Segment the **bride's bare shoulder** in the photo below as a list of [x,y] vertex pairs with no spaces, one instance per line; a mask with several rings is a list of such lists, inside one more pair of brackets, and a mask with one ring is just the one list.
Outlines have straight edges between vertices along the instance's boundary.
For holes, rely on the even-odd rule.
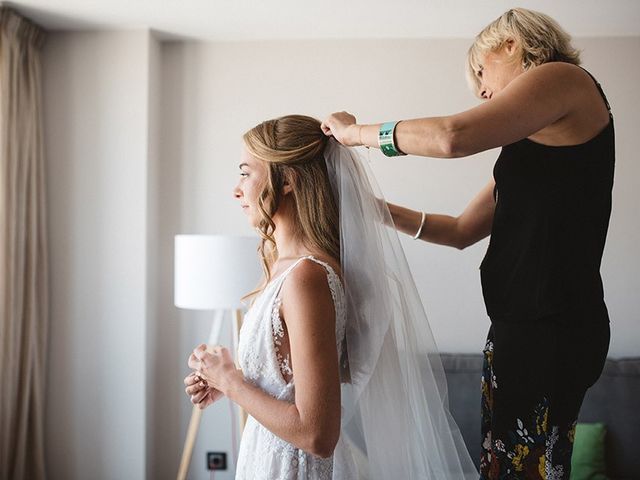
[[[313,311],[315,316],[320,313],[320,318],[333,312],[334,308],[332,296],[328,279],[328,273],[325,266],[311,259],[304,259],[289,273],[284,281],[281,292],[283,312],[287,316],[302,314],[308,318],[308,314]],[[334,267],[329,262],[321,261],[330,265],[333,270]]]

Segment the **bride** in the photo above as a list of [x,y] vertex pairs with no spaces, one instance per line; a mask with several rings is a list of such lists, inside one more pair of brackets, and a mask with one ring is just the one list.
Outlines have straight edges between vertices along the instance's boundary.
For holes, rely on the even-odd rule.
[[241,329],[238,350],[239,371],[226,347],[198,345],[187,362],[193,372],[185,378],[186,390],[192,402],[203,409],[225,395],[250,414],[242,437],[235,479],[472,479],[478,475],[447,407],[445,378],[433,337],[396,233],[389,227],[390,215],[357,153],[323,134],[318,120],[306,116],[290,115],[262,123],[244,134],[239,183],[233,191],[249,221],[263,237],[259,250],[264,270],[264,282],[255,292]]

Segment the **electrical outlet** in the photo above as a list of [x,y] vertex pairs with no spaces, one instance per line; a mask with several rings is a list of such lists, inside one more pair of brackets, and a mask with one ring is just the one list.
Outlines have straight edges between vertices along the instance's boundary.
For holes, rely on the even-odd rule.
[[207,452],[206,457],[207,455],[207,470],[227,470],[227,456],[225,452]]

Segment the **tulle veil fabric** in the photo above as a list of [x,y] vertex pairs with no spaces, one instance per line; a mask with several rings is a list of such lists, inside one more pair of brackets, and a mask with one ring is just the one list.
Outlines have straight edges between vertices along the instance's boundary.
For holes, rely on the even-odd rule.
[[[324,152],[330,180],[339,205],[341,242],[341,265],[347,301],[346,351],[342,359],[348,366],[348,378],[342,378],[342,415],[343,435],[355,454],[359,479],[383,480],[452,479],[478,479],[478,473],[465,446],[461,434],[448,409],[446,381],[443,368],[427,318],[398,237],[382,195],[366,163],[356,150],[343,146],[331,137]],[[353,472],[341,470],[340,462],[335,462],[333,479],[353,480]]]

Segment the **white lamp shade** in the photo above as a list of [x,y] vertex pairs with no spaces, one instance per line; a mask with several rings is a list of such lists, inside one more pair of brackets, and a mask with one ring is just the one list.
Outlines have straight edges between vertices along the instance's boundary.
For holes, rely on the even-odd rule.
[[227,236],[222,235],[175,235],[175,263],[174,302],[177,307],[188,309],[238,309],[242,307],[241,298],[257,287],[261,274],[261,268],[256,251],[259,239],[255,237]]

